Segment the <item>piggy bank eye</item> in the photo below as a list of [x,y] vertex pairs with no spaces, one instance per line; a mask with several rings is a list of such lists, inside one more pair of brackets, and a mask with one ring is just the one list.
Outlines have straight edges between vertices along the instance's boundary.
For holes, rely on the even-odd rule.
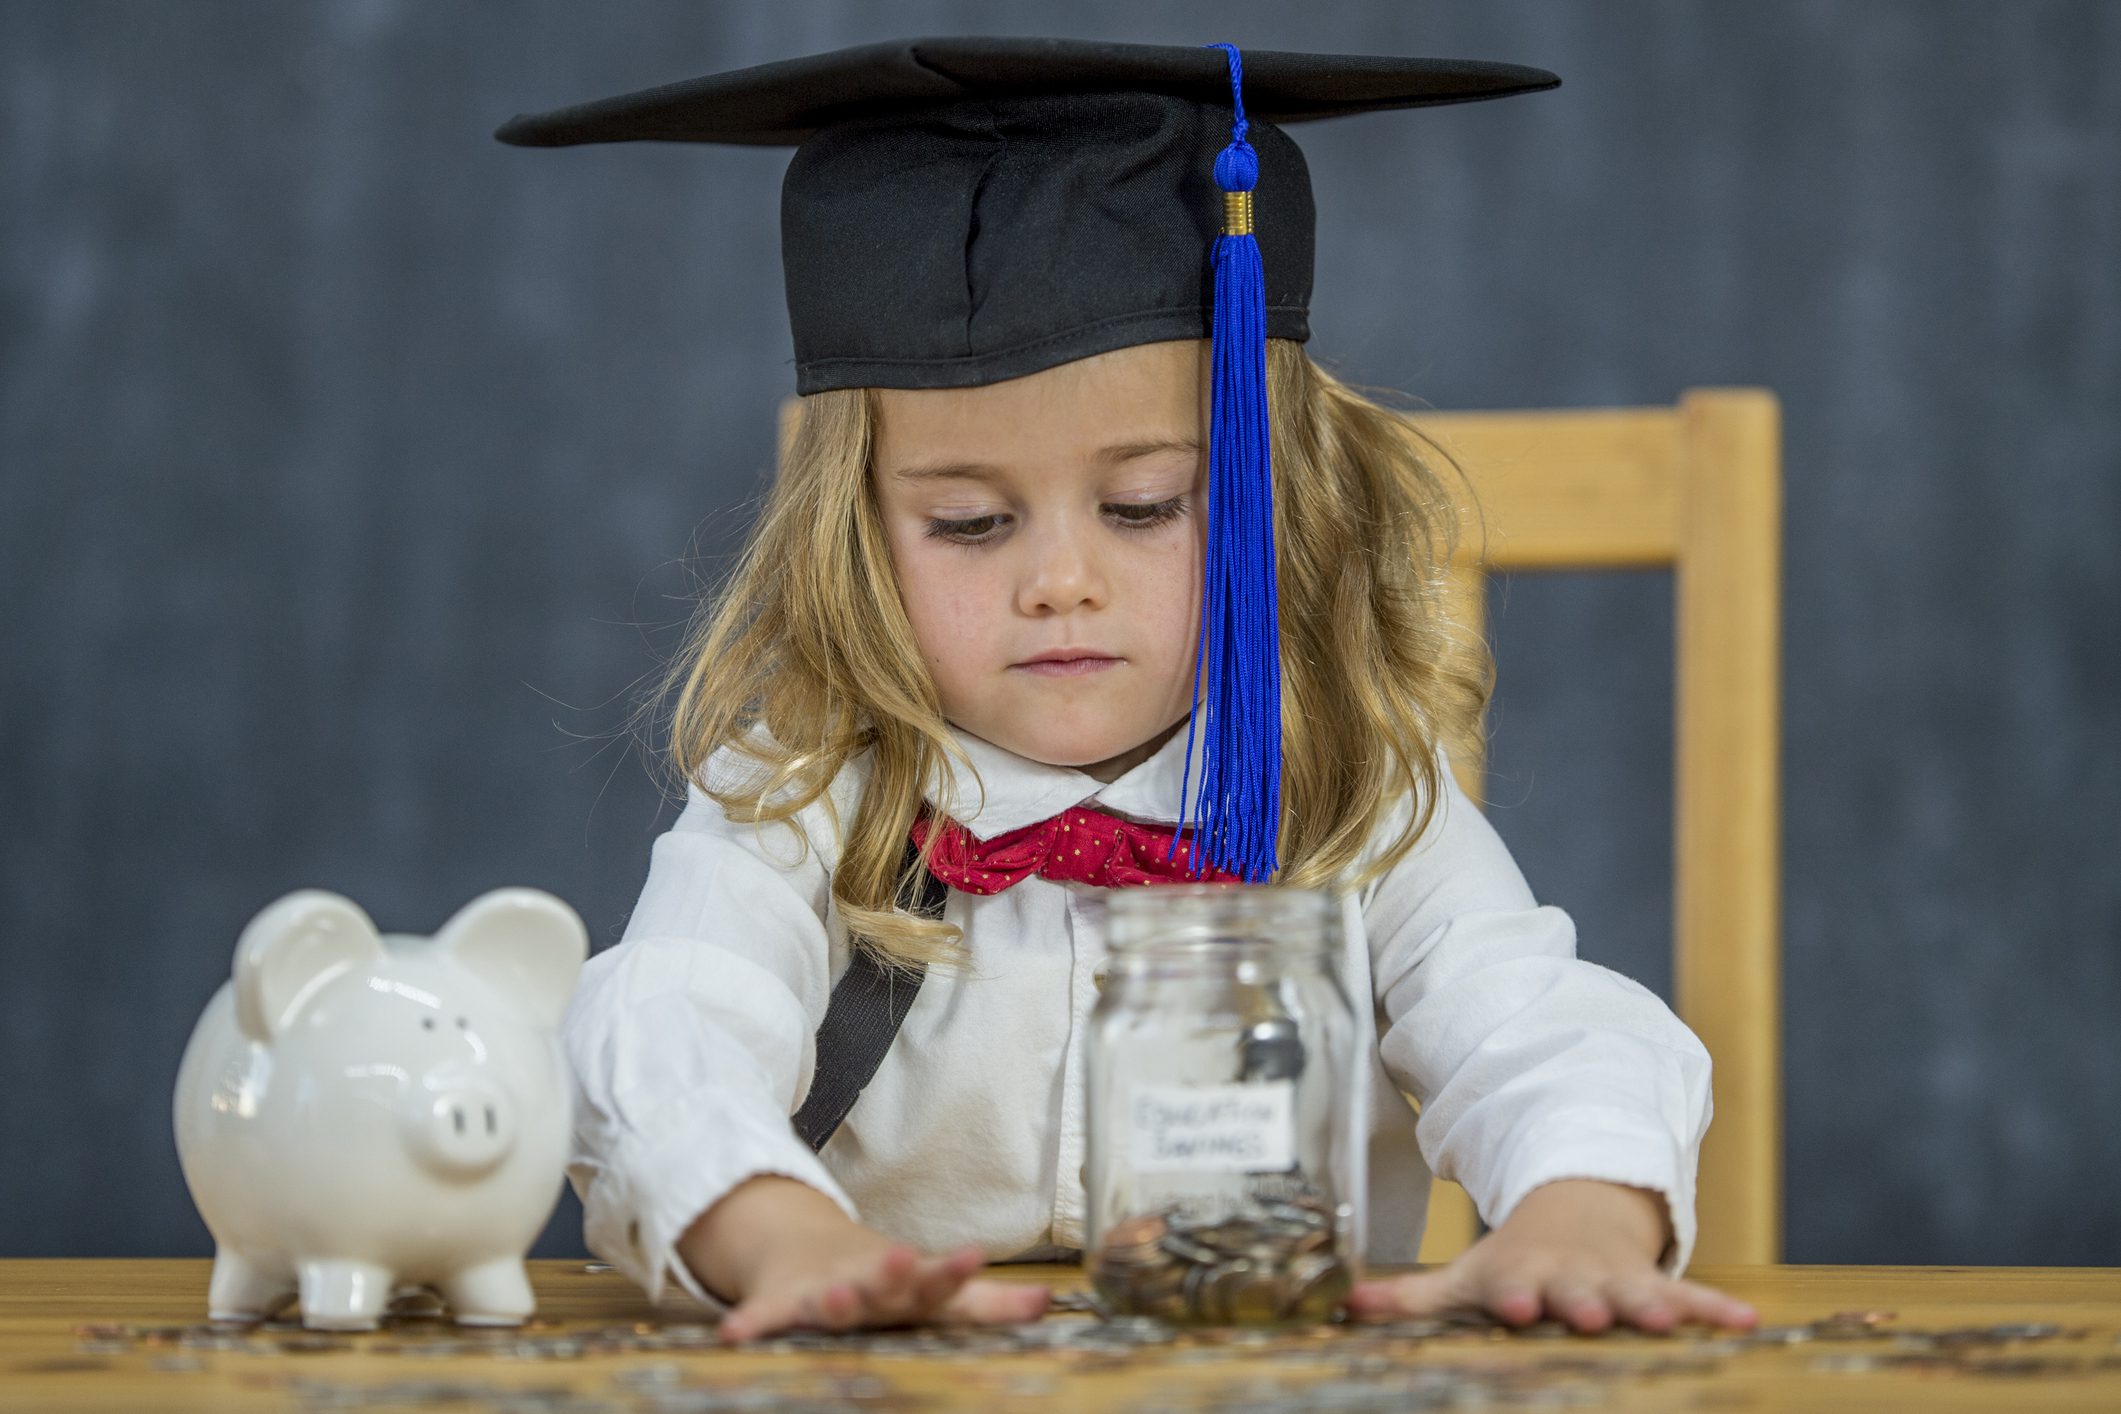
[[456,1024],[460,1029],[464,1029],[468,1028],[468,1022],[465,1017],[460,1016],[456,1018]]
[[435,1023],[433,1017],[423,1017],[422,1022],[423,1028],[430,1030],[434,1029]]

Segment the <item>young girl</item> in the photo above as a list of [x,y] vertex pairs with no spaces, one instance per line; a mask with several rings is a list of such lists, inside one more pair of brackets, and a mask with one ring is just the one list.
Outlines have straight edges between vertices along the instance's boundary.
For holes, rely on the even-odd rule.
[[[658,1296],[672,1278],[741,1339],[791,1327],[1028,1319],[1044,1308],[1044,1289],[977,1278],[983,1261],[1072,1258],[1084,1242],[1080,1057],[1095,964],[1055,817],[1087,805],[1118,835],[1168,841],[1205,766],[1196,700],[1217,429],[1231,427],[1216,346],[1228,308],[1203,290],[1197,174],[1251,118],[1258,186],[1281,718],[1276,882],[1342,891],[1344,986],[1372,1000],[1369,1261],[1414,1260],[1432,1172],[1464,1183],[1493,1230],[1446,1267],[1357,1285],[1348,1304],[1362,1318],[1478,1307],[1511,1322],[1749,1325],[1751,1309],[1680,1277],[1692,1247],[1695,1158],[1709,1117],[1709,1060],[1696,1038],[1645,988],[1575,957],[1571,920],[1534,900],[1500,840],[1451,780],[1446,745],[1475,730],[1491,671],[1483,646],[1453,632],[1440,591],[1457,512],[1417,433],[1308,359],[1309,195],[1298,150],[1267,118],[1502,95],[1555,82],[1512,66],[1247,52],[1241,99],[1235,53],[1052,41],[919,41],[816,56],[514,121],[503,138],[545,144],[637,138],[800,142],[782,206],[802,419],[744,559],[678,662],[672,755],[687,792],[620,943],[589,961],[563,1027],[579,1086],[573,1180],[590,1248]],[[790,1122],[819,1088],[818,1038],[838,984],[873,962],[903,966],[912,1001],[853,1108],[805,1141]],[[1169,848],[1138,847],[1099,884],[1156,883]],[[939,919],[900,905],[925,867],[949,885]]]

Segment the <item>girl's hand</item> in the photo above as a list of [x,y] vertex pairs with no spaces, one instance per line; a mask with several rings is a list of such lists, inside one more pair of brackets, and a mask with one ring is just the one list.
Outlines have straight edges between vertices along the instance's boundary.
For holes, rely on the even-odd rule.
[[851,1221],[828,1197],[793,1179],[762,1175],[743,1182],[700,1216],[677,1241],[678,1253],[708,1290],[725,1298],[733,1306],[718,1327],[723,1339],[741,1342],[796,1327],[830,1330],[940,1322],[990,1323],[1033,1320],[1043,1313],[1051,1296],[1046,1287],[972,1279],[984,1260],[976,1246],[941,1256],[929,1256]]
[[743,1300],[722,1321],[719,1330],[725,1341],[745,1341],[795,1327],[829,1330],[942,1323],[1028,1322],[1042,1315],[1051,1297],[1047,1287],[971,1279],[985,1260],[977,1247],[968,1247],[944,1256],[926,1256],[908,1244],[888,1242],[860,1228],[864,1240],[853,1244],[841,1240],[833,1251],[802,1251],[792,1247],[764,1263]]
[[1745,1330],[1757,1322],[1755,1309],[1701,1284],[1665,1277],[1657,1263],[1672,1237],[1663,1197],[1647,1190],[1588,1180],[1564,1180],[1541,1186],[1525,1196],[1501,1227],[1489,1233],[1449,1264],[1406,1276],[1358,1283],[1347,1300],[1351,1316],[1370,1320],[1433,1316],[1449,1311],[1479,1311],[1516,1326],[1549,1316],[1585,1333],[1600,1331],[1617,1322],[1660,1334],[1687,1320]]

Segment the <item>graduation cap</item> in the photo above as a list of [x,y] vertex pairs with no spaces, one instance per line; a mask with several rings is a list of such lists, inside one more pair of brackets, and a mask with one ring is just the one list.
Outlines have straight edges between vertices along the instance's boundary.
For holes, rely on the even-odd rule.
[[1206,338],[1212,341],[1209,532],[1189,760],[1195,731],[1206,734],[1191,821],[1204,859],[1254,882],[1273,873],[1280,814],[1280,688],[1264,339],[1308,340],[1315,214],[1304,157],[1281,125],[1362,112],[1482,100],[1553,88],[1560,79],[1543,69],[1481,61],[1022,38],[948,37],[883,42],[733,70],[510,119],[494,136],[521,147],[652,140],[794,147],[781,192],[782,249],[799,394],[845,387],[941,388],[986,385],[1134,343]]

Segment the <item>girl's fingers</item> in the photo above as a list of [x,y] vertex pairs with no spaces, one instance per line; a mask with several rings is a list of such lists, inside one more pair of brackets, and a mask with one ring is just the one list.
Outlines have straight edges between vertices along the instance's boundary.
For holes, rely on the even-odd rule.
[[1052,1289],[1042,1284],[1012,1284],[996,1283],[993,1309],[998,1320],[1016,1322],[1038,1320],[1046,1314],[1052,1299]]
[[1546,1309],[1576,1330],[1587,1333],[1603,1332],[1612,1322],[1612,1310],[1595,1284],[1579,1278],[1560,1276],[1549,1279],[1545,1286],[1544,1301]]
[[1426,1317],[1440,1314],[1454,1304],[1453,1278],[1449,1267],[1438,1268],[1394,1278],[1358,1282],[1351,1290],[1346,1302],[1349,1313],[1357,1319],[1384,1320],[1406,1317]]
[[1663,1333],[1673,1329],[1679,1318],[1679,1307],[1675,1306],[1670,1293],[1673,1284],[1661,1278],[1632,1277],[1619,1279],[1608,1284],[1607,1292],[1620,1322],[1653,1333]]
[[[1753,1308],[1697,1283],[1671,1280],[1658,1276],[1629,1276],[1606,1280],[1601,1289],[1591,1288],[1591,1296],[1599,1305],[1608,1307],[1610,1317],[1630,1326],[1654,1333],[1666,1333],[1685,1320],[1747,1329],[1758,1320]],[[1549,1284],[1549,1299],[1555,1309],[1578,1330],[1601,1330],[1604,1324],[1593,1317],[1588,1324],[1575,1313],[1584,1302],[1585,1285],[1572,1281]]]
[[718,1333],[725,1342],[736,1343],[751,1340],[786,1329],[798,1319],[796,1304],[786,1298],[758,1297],[741,1302],[726,1315],[718,1326]]
[[1477,1309],[1512,1325],[1525,1325],[1537,1320],[1544,1308],[1539,1280],[1528,1275],[1465,1272],[1457,1262],[1452,1264],[1396,1278],[1357,1283],[1346,1300],[1349,1313],[1358,1320],[1370,1320],[1437,1316],[1450,1311]]
[[984,1256],[977,1247],[967,1247],[946,1255],[927,1259],[917,1280],[917,1303],[924,1314],[939,1311],[984,1263]]
[[849,1282],[834,1282],[808,1293],[799,1306],[799,1312],[804,1323],[826,1330],[843,1330],[855,1325],[863,1305],[859,1291]]
[[1737,1329],[1749,1329],[1758,1322],[1758,1313],[1753,1307],[1697,1282],[1680,1280],[1667,1283],[1666,1292],[1670,1300],[1677,1305],[1683,1317]]
[[717,1332],[730,1343],[752,1340],[795,1327],[840,1331],[861,1327],[905,1325],[939,1317],[988,1321],[1034,1319],[1044,1311],[1050,1294],[1042,1287],[1018,1287],[995,1283],[973,1283],[998,1290],[961,1307],[969,1277],[983,1265],[984,1257],[976,1246],[931,1259],[907,1244],[890,1247],[858,1278],[821,1283],[795,1294],[760,1294],[738,1304],[722,1319]]
[[942,1312],[942,1319],[956,1322],[984,1324],[1029,1321],[1042,1315],[1050,1300],[1050,1290],[1040,1285],[1010,1283],[984,1279],[967,1281]]
[[981,1255],[973,1248],[971,1266],[967,1267],[959,1253],[947,1258],[927,1258],[913,1245],[900,1243],[885,1250],[868,1274],[853,1284],[857,1296],[855,1309],[845,1325],[835,1323],[840,1313],[832,1301],[824,1301],[823,1316],[830,1329],[844,1329],[846,1325],[879,1326],[910,1324],[931,1315],[963,1280],[963,1274],[977,1266]]
[[1485,1291],[1482,1306],[1487,1313],[1509,1324],[1519,1326],[1528,1325],[1538,1320],[1546,1308],[1538,1282],[1521,1276],[1507,1275],[1491,1280]]
[[884,1322],[901,1319],[916,1312],[919,1306],[918,1287],[921,1259],[919,1252],[908,1244],[895,1244],[884,1252],[868,1275],[857,1283],[863,1308],[862,1317],[866,1322]]
[[907,1286],[919,1268],[921,1256],[917,1249],[908,1244],[892,1244],[879,1260],[871,1279],[878,1290],[897,1291]]

